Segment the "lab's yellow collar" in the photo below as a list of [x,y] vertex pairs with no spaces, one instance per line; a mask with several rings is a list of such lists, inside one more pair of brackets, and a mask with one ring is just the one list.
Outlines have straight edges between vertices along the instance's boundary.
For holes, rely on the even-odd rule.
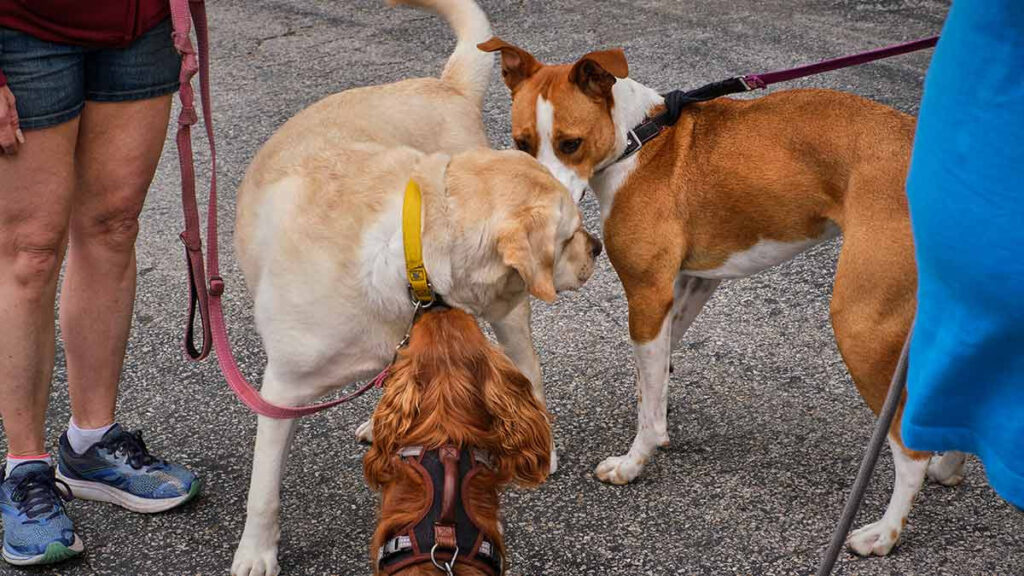
[[406,186],[404,196],[402,222],[403,239],[407,273],[411,296],[418,305],[426,307],[438,300],[429,281],[426,269],[423,261],[421,228],[422,208],[422,195],[419,185],[411,178]]

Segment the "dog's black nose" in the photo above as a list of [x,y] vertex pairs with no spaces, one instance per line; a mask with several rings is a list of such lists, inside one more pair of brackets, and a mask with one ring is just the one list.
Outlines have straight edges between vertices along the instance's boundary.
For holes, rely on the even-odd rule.
[[598,239],[592,237],[593,244],[591,250],[593,257],[597,257],[601,254],[603,247],[602,242]]

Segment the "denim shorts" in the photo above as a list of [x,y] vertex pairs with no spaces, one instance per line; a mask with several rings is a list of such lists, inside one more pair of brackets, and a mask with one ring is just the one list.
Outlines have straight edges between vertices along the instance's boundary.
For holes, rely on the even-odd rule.
[[21,128],[25,130],[47,128],[73,119],[80,114],[86,101],[115,102],[147,99],[172,93],[177,90],[181,60],[173,45],[171,19],[166,19],[124,48],[93,48],[49,42],[11,29],[0,27],[0,66],[14,95]]

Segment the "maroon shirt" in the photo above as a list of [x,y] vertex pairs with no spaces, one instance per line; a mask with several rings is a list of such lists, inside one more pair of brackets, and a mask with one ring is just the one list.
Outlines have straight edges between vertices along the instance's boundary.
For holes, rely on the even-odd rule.
[[[0,0],[0,26],[26,33],[45,41],[94,47],[119,47],[126,46],[170,15],[168,0]],[[0,87],[7,83],[0,70]]]

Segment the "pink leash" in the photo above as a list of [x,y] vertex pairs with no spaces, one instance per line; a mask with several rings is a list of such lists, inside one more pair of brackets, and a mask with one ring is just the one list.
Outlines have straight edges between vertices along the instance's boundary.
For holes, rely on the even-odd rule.
[[[178,122],[177,142],[180,163],[185,230],[180,237],[185,246],[189,278],[190,301],[184,346],[189,358],[194,361],[203,360],[214,349],[222,372],[237,397],[255,413],[272,418],[292,419],[318,412],[354,399],[372,388],[381,386],[388,376],[389,368],[385,369],[372,380],[346,396],[324,403],[300,407],[281,406],[266,401],[244,377],[235,361],[227,334],[221,299],[225,286],[219,271],[217,221],[216,162],[209,81],[209,49],[207,19],[204,0],[170,0],[174,45],[182,57],[179,95],[182,107]],[[198,121],[191,79],[199,72],[203,118],[211,154],[211,171],[207,226],[208,253],[204,269],[199,217],[196,196],[190,127]],[[202,347],[195,347],[194,323],[197,312],[202,326]],[[199,50],[197,55],[190,39],[190,28],[194,23]]]

